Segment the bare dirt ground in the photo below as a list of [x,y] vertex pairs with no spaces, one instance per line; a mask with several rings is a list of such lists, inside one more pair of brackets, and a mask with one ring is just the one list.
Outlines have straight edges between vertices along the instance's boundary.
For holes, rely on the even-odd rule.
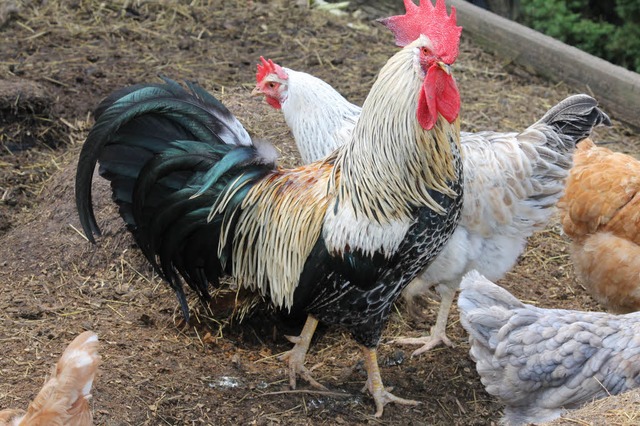
[[[372,398],[360,392],[365,376],[357,347],[347,333],[338,329],[325,329],[315,338],[306,363],[315,368],[316,378],[332,390],[326,395],[302,386],[296,392],[288,389],[284,366],[276,357],[291,346],[282,336],[297,330],[262,312],[240,324],[230,318],[233,302],[228,296],[217,303],[211,316],[193,299],[194,320],[187,325],[181,320],[173,293],[151,270],[121,223],[110,202],[106,184],[98,179],[95,187],[96,213],[105,234],[94,247],[81,235],[73,201],[73,182],[77,154],[92,120],[90,112],[105,95],[121,86],[144,81],[156,81],[159,73],[175,79],[196,80],[223,100],[253,135],[279,142],[284,162],[296,163],[293,141],[279,113],[249,94],[254,82],[255,64],[261,54],[289,67],[310,72],[324,78],[354,102],[362,102],[380,67],[395,52],[391,35],[366,16],[339,17],[297,6],[289,1],[219,1],[168,2],[71,0],[5,2],[0,11],[0,79],[12,83],[0,88],[0,99],[11,99],[0,107],[0,407],[25,407],[66,344],[84,329],[96,330],[101,340],[102,366],[92,395],[96,425],[297,424],[482,425],[497,424],[501,408],[483,389],[468,354],[468,345],[454,308],[448,330],[457,347],[441,349],[410,359],[411,348],[399,348],[385,343],[398,335],[418,335],[435,320],[436,302],[427,303],[428,324],[412,324],[400,305],[387,328],[380,349],[383,379],[400,395],[423,402],[416,408],[388,406],[381,420],[374,419]],[[548,108],[576,90],[547,83],[484,52],[463,36],[461,52],[455,71],[463,99],[463,130],[519,130],[536,121]],[[567,243],[555,221],[532,239],[518,266],[501,283],[521,299],[544,307],[599,309],[575,279],[567,254]],[[640,134],[614,120],[614,128],[598,130],[594,140],[611,143],[611,148],[638,155]],[[7,96],[15,86],[31,88],[18,96]]]

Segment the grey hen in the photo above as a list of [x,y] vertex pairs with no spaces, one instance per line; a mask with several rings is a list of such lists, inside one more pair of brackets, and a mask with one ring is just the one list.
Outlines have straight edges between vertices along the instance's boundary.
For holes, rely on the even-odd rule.
[[506,405],[502,424],[516,425],[549,421],[562,415],[565,410],[577,408],[595,399],[624,392],[640,385],[640,313],[617,315],[599,312],[587,312],[557,309],[545,309],[522,303],[508,292],[473,270],[463,278],[458,302],[462,325],[470,334],[471,356],[476,362],[476,368],[487,391]]

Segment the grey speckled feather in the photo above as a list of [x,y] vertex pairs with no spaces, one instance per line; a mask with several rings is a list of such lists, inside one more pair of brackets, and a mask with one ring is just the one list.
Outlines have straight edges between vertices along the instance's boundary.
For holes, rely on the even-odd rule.
[[470,333],[471,356],[476,362],[476,368],[487,391],[506,405],[503,424],[517,425],[548,421],[560,416],[565,410],[577,408],[595,399],[619,393],[640,386],[640,313],[617,315],[599,312],[587,312],[557,309],[544,309],[522,303],[508,292],[485,278],[475,270],[464,276],[461,286],[462,290],[458,301],[462,325]]

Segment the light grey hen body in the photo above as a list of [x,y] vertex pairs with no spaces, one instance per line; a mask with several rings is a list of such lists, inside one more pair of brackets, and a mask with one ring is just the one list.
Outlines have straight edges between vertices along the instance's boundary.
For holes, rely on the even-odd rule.
[[507,291],[492,282],[473,270],[463,278],[458,302],[462,325],[469,332],[470,354],[476,363],[476,368],[487,391],[506,405],[502,424],[517,425],[549,421],[562,415],[566,410],[578,408],[593,400],[620,393],[640,386],[640,313],[617,315],[607,313],[557,309],[545,309],[522,303]]

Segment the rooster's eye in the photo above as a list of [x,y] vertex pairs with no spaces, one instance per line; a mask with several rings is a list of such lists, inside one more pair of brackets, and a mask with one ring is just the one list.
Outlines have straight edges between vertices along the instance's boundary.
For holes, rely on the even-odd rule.
[[275,87],[275,83],[273,82],[269,82],[268,85],[269,88],[274,89]]
[[427,56],[431,54],[431,52],[428,48],[423,46],[421,49],[421,54],[425,56]]

